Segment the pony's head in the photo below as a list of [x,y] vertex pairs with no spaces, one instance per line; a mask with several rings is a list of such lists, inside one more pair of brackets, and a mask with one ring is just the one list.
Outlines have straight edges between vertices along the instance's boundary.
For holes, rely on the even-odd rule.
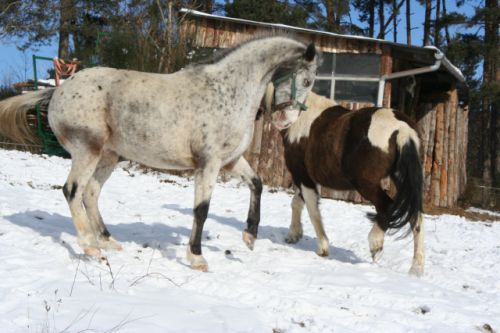
[[272,112],[272,124],[279,130],[285,129],[292,125],[297,119],[301,111],[305,111],[307,108],[305,104],[306,99],[313,86],[320,59],[320,53],[316,49],[312,42],[307,48],[301,59],[293,65],[285,65],[279,68],[274,74],[271,82],[267,88],[265,98],[265,105],[267,110]]

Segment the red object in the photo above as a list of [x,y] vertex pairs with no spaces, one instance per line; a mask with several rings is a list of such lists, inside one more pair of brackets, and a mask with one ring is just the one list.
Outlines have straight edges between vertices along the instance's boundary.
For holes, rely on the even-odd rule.
[[54,60],[55,78],[55,82],[56,86],[60,86],[60,80],[64,78],[70,77],[72,75],[76,72],[77,66],[80,63],[76,58],[67,63],[63,60],[59,58],[55,57]]

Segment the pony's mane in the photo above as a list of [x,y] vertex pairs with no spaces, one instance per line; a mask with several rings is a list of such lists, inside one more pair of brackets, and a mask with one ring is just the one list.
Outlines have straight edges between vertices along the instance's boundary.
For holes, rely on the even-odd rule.
[[290,33],[284,30],[278,30],[276,31],[259,33],[254,35],[232,47],[228,48],[222,48],[217,50],[213,55],[198,61],[189,65],[189,67],[195,67],[213,64],[217,63],[242,47],[252,42],[272,37],[282,37],[294,40],[303,44],[306,48],[307,44],[305,39],[297,37],[294,33]]
[[302,137],[308,137],[311,126],[315,119],[321,115],[323,111],[337,104],[332,100],[323,96],[321,96],[313,92],[310,92],[307,98],[305,103],[308,108],[306,112],[301,112],[298,118],[287,131],[287,137],[289,142],[299,142]]

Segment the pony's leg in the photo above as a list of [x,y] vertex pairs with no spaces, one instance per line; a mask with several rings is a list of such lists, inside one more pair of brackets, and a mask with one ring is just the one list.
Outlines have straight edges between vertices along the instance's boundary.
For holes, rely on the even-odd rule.
[[117,164],[119,157],[115,152],[105,150],[102,154],[95,171],[88,183],[83,194],[83,200],[88,218],[96,236],[97,240],[97,244],[100,249],[113,250],[121,250],[122,248],[118,242],[112,238],[104,223],[98,207],[98,201],[102,187],[105,182],[109,177]]
[[249,186],[251,193],[250,203],[247,221],[247,228],[243,233],[243,240],[249,249],[253,250],[255,241],[257,237],[260,218],[260,208],[262,188],[262,182],[259,176],[255,173],[246,160],[241,156],[233,165],[226,167],[227,170],[236,175],[240,176],[245,183]]
[[99,256],[100,252],[97,241],[95,232],[90,223],[83,204],[83,193],[89,181],[93,174],[100,159],[100,152],[96,153],[85,149],[81,149],[72,152],[72,166],[66,182],[63,188],[63,192],[68,203],[77,233],[77,239],[78,243],[86,255],[93,256]]
[[380,227],[377,221],[376,220],[373,224],[371,231],[370,231],[368,236],[369,246],[372,257],[373,262],[377,262],[379,259],[381,255],[383,248],[385,235],[385,231]]
[[295,193],[292,200],[291,204],[292,212],[292,218],[288,234],[285,240],[288,243],[297,243],[302,236],[303,236],[303,232],[301,220],[301,215],[304,205],[304,201],[301,196],[299,188],[295,187]]
[[419,213],[419,218],[418,216],[417,222],[415,226],[412,230],[413,231],[414,245],[414,253],[413,262],[409,272],[410,275],[414,275],[418,277],[422,276],[424,272],[425,255],[424,246],[424,231],[423,218],[422,213]]
[[323,226],[320,212],[319,207],[319,196],[318,192],[316,188],[309,188],[301,184],[301,192],[303,196],[310,218],[315,230],[318,240],[318,248],[316,252],[319,256],[329,256],[329,241],[327,237]]
[[202,254],[201,245],[201,241],[204,223],[207,218],[211,196],[221,164],[221,160],[208,160],[203,169],[199,169],[195,171],[195,191],[194,218],[192,230],[187,251],[187,258],[193,269],[204,271],[208,271],[208,265]]
[[[376,216],[381,216],[388,208],[391,204],[392,200],[380,186],[379,182],[368,180],[362,182],[358,180],[355,187],[362,196],[374,204],[377,214]],[[383,250],[385,233],[388,227],[384,222],[376,218],[368,236],[369,246],[373,262],[377,262],[379,260]]]

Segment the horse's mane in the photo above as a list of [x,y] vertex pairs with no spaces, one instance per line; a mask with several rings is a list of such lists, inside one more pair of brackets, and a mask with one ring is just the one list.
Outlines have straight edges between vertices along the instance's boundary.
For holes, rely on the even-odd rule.
[[304,39],[299,37],[294,33],[287,32],[286,30],[274,30],[276,31],[257,33],[259,34],[254,35],[232,47],[228,48],[222,48],[217,50],[213,55],[206,58],[200,60],[189,65],[189,67],[195,67],[213,64],[217,63],[242,47],[252,42],[272,37],[282,37],[292,39],[307,46],[307,41]]

